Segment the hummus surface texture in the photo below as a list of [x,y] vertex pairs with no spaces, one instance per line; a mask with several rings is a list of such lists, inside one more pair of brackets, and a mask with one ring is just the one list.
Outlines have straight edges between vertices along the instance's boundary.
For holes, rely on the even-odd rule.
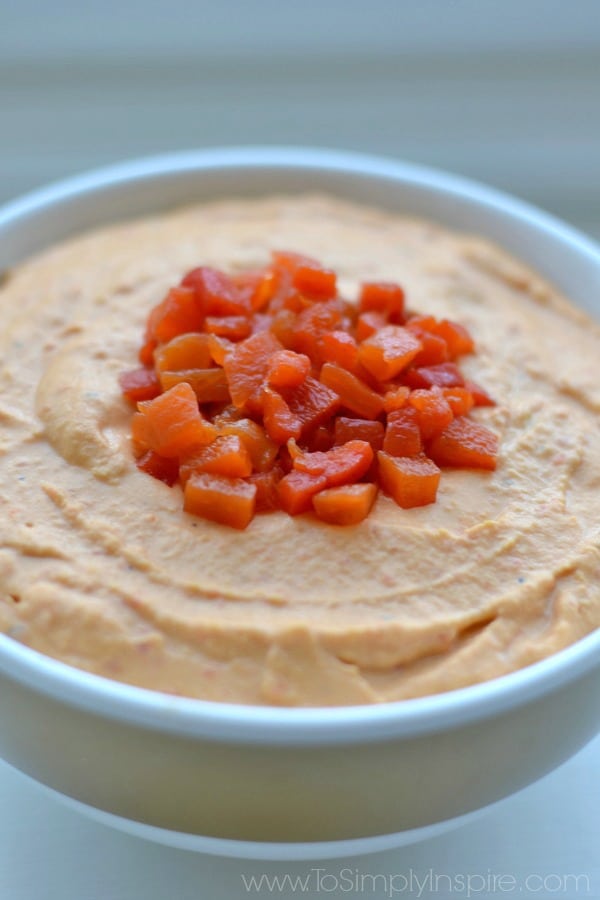
[[[51,657],[109,678],[175,694],[249,704],[320,706],[373,703],[431,694],[491,679],[547,657],[600,626],[600,328],[529,270],[479,238],[328,197],[292,196],[205,204],[155,218],[111,226],[53,248],[11,273],[0,290],[0,632]],[[381,492],[368,519],[345,529],[320,523],[312,515],[260,514],[242,533],[183,513],[181,493],[137,470],[129,439],[132,408],[120,395],[118,374],[134,367],[147,313],[189,269],[206,264],[232,272],[265,266],[270,249],[288,249],[312,255],[338,272],[342,294],[355,296],[361,280],[396,280],[405,287],[409,309],[460,320],[476,338],[476,354],[460,360],[464,374],[482,384],[499,404],[473,414],[501,437],[497,471],[444,470],[436,504],[404,511]]]

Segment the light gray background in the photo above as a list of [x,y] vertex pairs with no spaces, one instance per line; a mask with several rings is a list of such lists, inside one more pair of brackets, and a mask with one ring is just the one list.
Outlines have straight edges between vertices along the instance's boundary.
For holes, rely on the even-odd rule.
[[308,144],[379,152],[453,170],[519,194],[600,237],[600,3],[596,0],[281,0],[96,0],[0,0],[0,202],[48,180],[123,158],[176,149],[244,143]]
[[[180,0],[0,0],[0,202],[53,179],[124,158],[193,147],[254,143],[317,145],[377,152],[453,170],[515,193],[561,216],[600,238],[600,0],[302,0],[222,0],[209,3]],[[159,848],[95,825],[63,807],[0,763],[0,900],[192,900],[246,897],[240,873],[305,874],[311,865],[238,863]],[[344,862],[318,863],[334,873],[347,864],[365,873],[420,871],[526,874],[584,874],[590,878],[591,893],[537,892],[532,897],[600,898],[600,815],[598,804],[600,741],[596,741],[565,767],[464,829],[414,848]],[[384,895],[344,893],[345,897]]]
[[[409,875],[411,867],[422,880],[428,873],[473,876],[506,875],[515,878],[514,890],[472,893],[471,900],[598,900],[600,896],[600,810],[598,800],[598,775],[600,771],[600,737],[568,763],[538,783],[499,804],[465,827],[424,843],[394,851],[349,859],[287,864],[230,860],[173,850],[132,838],[93,822],[66,807],[0,762],[0,899],[5,900],[238,900],[276,898],[384,900],[386,883],[363,880],[363,891],[304,893],[289,889],[248,893],[241,876],[309,876],[311,867],[321,867],[329,877],[348,867],[362,875]],[[419,900],[466,900],[466,891],[447,893],[440,878],[440,891],[423,890]],[[394,900],[418,900],[417,887],[411,892],[391,894]],[[475,889],[482,883],[474,878],[472,884]],[[323,879],[324,887],[334,883]]]

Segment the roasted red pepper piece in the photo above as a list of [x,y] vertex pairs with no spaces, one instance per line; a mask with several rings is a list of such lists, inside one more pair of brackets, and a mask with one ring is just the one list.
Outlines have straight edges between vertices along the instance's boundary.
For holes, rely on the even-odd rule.
[[227,339],[233,342],[237,342],[249,336],[252,331],[252,326],[250,321],[247,317],[241,316],[207,316],[205,320],[205,328],[207,332]]
[[441,363],[441,364],[424,367],[412,368],[404,374],[403,379],[409,386],[413,388],[447,387],[464,386],[464,378],[457,365],[452,362]]
[[154,355],[156,372],[169,371],[177,371],[187,369],[208,369],[213,363],[211,352],[211,336],[203,332],[192,332],[179,335],[157,349]]
[[338,330],[327,332],[320,337],[319,350],[319,355],[323,362],[328,362],[333,363],[351,372],[355,372],[358,362],[358,349],[356,341],[349,333]]
[[171,289],[162,303],[154,309],[150,315],[146,336],[146,340],[164,343],[183,333],[201,331],[204,323],[204,312],[197,300],[195,292],[191,289],[186,287],[177,287]]
[[495,406],[496,403],[483,387],[472,381],[466,380],[464,386],[471,393],[475,406]]
[[281,350],[272,355],[267,372],[267,380],[270,386],[276,389],[294,388],[302,384],[310,372],[311,368],[311,362],[308,356],[289,350]]
[[138,403],[138,408],[145,418],[145,435],[148,448],[165,457],[183,457],[192,449],[209,443],[214,437],[216,430],[214,425],[203,418],[199,412],[197,399],[190,385],[185,382],[178,384],[155,399]]
[[359,480],[368,470],[374,458],[373,449],[368,442],[360,440],[352,440],[342,445],[336,446],[325,452],[300,453],[293,460],[293,466],[295,470],[316,476],[323,475],[326,479],[328,487],[351,483]]
[[291,412],[301,423],[301,437],[307,434],[321,425],[327,423],[340,407],[340,399],[335,391],[326,384],[309,375],[300,386],[285,392],[285,397]]
[[495,469],[497,464],[498,442],[497,436],[486,427],[475,421],[463,416],[455,419],[437,436],[428,444],[428,454],[439,466],[446,466],[472,468],[479,468],[491,470]]
[[163,457],[153,451],[149,450],[136,461],[137,468],[142,471],[163,482],[171,487],[178,480],[179,474],[179,465],[176,459]]
[[206,473],[193,473],[186,482],[184,494],[184,510],[194,515],[242,530],[246,528],[254,516],[257,489],[255,485],[241,478],[229,478],[225,476]]
[[326,489],[314,495],[312,499],[313,506],[319,519],[333,525],[355,525],[366,518],[372,507],[377,494],[377,486],[372,483],[359,483]]
[[294,287],[301,293],[306,295],[312,298],[316,298],[321,300],[335,297],[337,293],[336,274],[332,270],[323,268],[317,264],[301,263],[295,269],[292,282]]
[[401,324],[404,319],[404,308],[405,298],[404,291],[400,285],[392,282],[367,282],[362,285],[359,298],[359,311],[364,312],[375,311],[384,313],[388,321],[395,324]]
[[291,515],[297,515],[309,511],[312,507],[312,497],[327,486],[327,481],[324,475],[315,475],[303,472],[292,470],[279,481],[278,486],[279,499],[282,508]]
[[236,286],[232,278],[220,271],[207,266],[203,266],[192,270],[182,279],[182,285],[194,291],[198,305],[205,315],[221,317],[249,315],[251,311],[249,301],[246,294]]
[[423,443],[418,418],[417,410],[412,407],[405,407],[389,414],[388,416],[383,445],[383,450],[393,456],[415,456],[423,451]]
[[246,477],[252,473],[252,462],[248,451],[238,435],[221,435],[208,445],[196,451],[181,463],[181,479],[183,484],[195,472],[207,472],[212,474],[223,475],[231,478]]
[[455,359],[459,356],[473,352],[474,348],[474,342],[468,330],[462,325],[447,319],[444,319],[437,324],[435,329],[435,333],[444,340],[447,346],[449,355],[451,359]]
[[158,396],[161,392],[161,386],[153,369],[143,368],[123,373],[119,376],[119,382],[122,392],[127,399],[134,403],[145,400],[150,400]]
[[339,416],[335,422],[335,444],[342,445],[350,441],[355,440],[367,441],[371,446],[375,453],[383,447],[384,435],[385,431],[384,426],[380,421],[374,420],[357,419]]
[[380,481],[383,488],[395,501],[398,505],[404,508],[410,508],[427,505],[435,502],[440,478],[440,470],[435,463],[424,455],[412,457],[393,457],[381,450],[378,454]]
[[383,410],[383,398],[350,372],[332,363],[325,363],[321,369],[320,380],[338,395],[341,405],[352,412],[367,419],[376,419]]
[[240,409],[247,409],[252,412],[260,412],[262,408],[262,389],[264,380],[267,374],[271,358],[275,352],[283,349],[278,340],[270,332],[266,331],[254,335],[235,345],[224,361],[224,368],[233,404]]
[[430,390],[418,390],[412,391],[408,399],[408,405],[415,410],[418,425],[423,439],[427,440],[440,433],[453,420],[453,414],[448,402],[440,389],[434,388]]
[[286,443],[291,438],[298,439],[302,431],[303,424],[299,417],[293,413],[285,399],[277,392],[267,387],[263,392],[263,418],[265,429],[270,438],[278,444]]
[[382,328],[372,336],[363,342],[359,348],[359,362],[381,382],[390,381],[407,367],[422,348],[422,344],[414,332],[402,326],[390,325]]

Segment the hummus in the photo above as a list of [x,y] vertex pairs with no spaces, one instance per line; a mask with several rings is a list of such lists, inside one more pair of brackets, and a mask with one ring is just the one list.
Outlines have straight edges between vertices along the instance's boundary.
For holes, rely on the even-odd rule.
[[[316,706],[372,703],[426,695],[494,678],[554,653],[600,626],[600,329],[527,269],[481,239],[452,233],[433,225],[322,196],[218,202],[97,231],[47,251],[12,273],[0,290],[0,631],[51,657],[109,678],[175,694],[249,704]],[[129,439],[132,408],[120,395],[118,373],[133,368],[147,313],[184,272],[202,263],[233,272],[264,266],[273,247],[314,255],[339,273],[341,292],[354,297],[360,281],[393,280],[405,286],[409,308],[461,321],[474,335],[478,353],[460,360],[463,372],[490,391],[499,405],[473,414],[501,436],[497,471],[446,470],[435,505],[405,511],[381,493],[370,516],[358,526],[341,528],[280,512],[258,515],[243,533],[184,514],[180,487],[170,488],[136,469]]]

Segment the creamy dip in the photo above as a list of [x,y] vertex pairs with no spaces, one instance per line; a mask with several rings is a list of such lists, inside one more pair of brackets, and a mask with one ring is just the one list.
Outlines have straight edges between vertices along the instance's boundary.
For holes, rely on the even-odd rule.
[[[317,195],[212,203],[145,220],[105,228],[50,249],[13,272],[0,290],[0,631],[45,654],[106,677],[176,694],[239,703],[317,706],[372,703],[431,694],[494,678],[554,653],[600,626],[600,328],[529,270],[480,238],[452,233],[432,224]],[[493,394],[499,405],[472,413],[501,437],[497,471],[446,470],[434,505],[404,511],[381,492],[369,517],[357,526],[342,528],[280,512],[258,515],[242,533],[183,513],[180,487],[170,488],[136,469],[129,438],[132,408],[121,396],[117,375],[133,367],[148,311],[187,270],[202,263],[233,272],[265,266],[271,249],[288,249],[314,256],[338,272],[341,292],[354,297],[360,281],[395,280],[406,288],[408,308],[462,321],[476,339],[476,354],[461,359],[461,369]]]

